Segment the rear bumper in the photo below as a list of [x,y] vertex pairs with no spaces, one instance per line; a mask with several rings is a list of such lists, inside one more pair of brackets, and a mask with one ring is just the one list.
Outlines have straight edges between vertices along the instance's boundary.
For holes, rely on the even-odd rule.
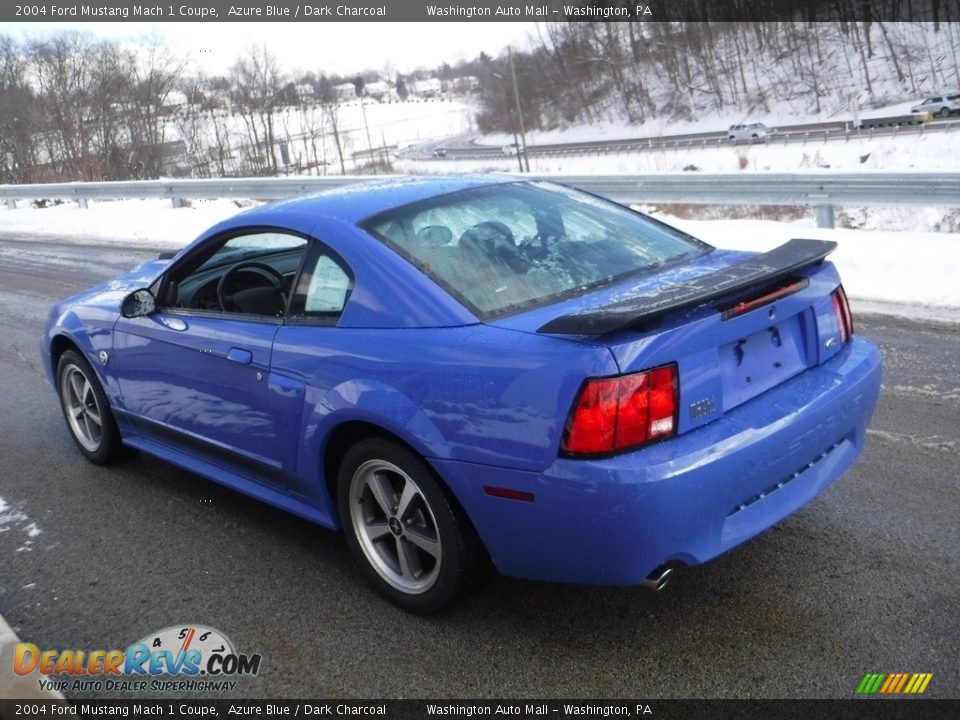
[[[765,530],[815,497],[850,467],[863,450],[865,432],[876,405],[882,372],[880,355],[872,344],[856,336],[845,349],[827,362],[796,377],[725,414],[721,419],[668,441],[626,454],[602,460],[558,459],[541,474],[452,461],[432,460],[467,510],[501,574],[551,581],[605,584],[638,584],[659,565],[674,561],[700,565]],[[533,503],[490,497],[481,488],[492,484],[535,493]]]

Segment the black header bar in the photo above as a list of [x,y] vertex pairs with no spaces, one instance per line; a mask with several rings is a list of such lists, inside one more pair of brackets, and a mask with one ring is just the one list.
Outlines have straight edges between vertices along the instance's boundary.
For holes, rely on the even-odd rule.
[[920,720],[959,717],[960,700],[915,699],[775,700],[647,700],[627,699],[605,700],[547,700],[543,699],[501,700],[346,700],[326,699],[304,700],[191,700],[162,697],[151,700],[70,700],[66,702],[27,700],[0,700],[0,718],[104,717],[201,718],[262,717],[281,718],[389,718],[393,720],[436,718],[545,718],[551,720],[583,720],[587,718],[632,718],[636,720],[755,720]]
[[0,22],[223,22],[452,22],[542,22],[565,21],[647,22],[696,21],[728,22],[785,21],[843,21],[854,22],[899,21],[960,22],[960,0],[642,0],[635,2],[623,0],[529,0],[493,2],[489,0],[345,0],[341,2],[320,0],[160,0],[156,2],[129,0],[25,0],[21,2],[4,2],[0,8]]

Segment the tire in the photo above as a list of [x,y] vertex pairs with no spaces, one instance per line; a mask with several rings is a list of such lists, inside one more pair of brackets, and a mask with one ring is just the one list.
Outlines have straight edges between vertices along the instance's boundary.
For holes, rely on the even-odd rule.
[[472,588],[481,576],[485,555],[478,537],[462,511],[426,462],[401,445],[384,439],[374,438],[358,442],[345,453],[338,472],[338,506],[348,546],[365,579],[378,593],[397,606],[413,614],[432,615],[445,610]]
[[759,136],[756,134],[752,134],[751,137],[752,140],[757,140]]
[[90,461],[99,465],[109,464],[120,456],[122,448],[121,437],[108,401],[96,374],[88,362],[75,350],[67,350],[60,357],[57,369],[57,385],[61,408],[69,431],[80,452]]
[[935,114],[941,118],[945,118],[949,117],[951,113],[949,108],[943,107]]

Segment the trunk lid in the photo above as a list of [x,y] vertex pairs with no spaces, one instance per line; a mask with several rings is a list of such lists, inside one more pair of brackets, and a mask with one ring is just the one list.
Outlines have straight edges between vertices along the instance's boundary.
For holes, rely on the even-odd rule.
[[698,427],[830,357],[840,349],[839,329],[830,294],[840,284],[836,271],[824,258],[836,245],[819,241],[792,241],[766,254],[715,251],[691,262],[633,283],[500,320],[497,324],[608,347],[622,373],[638,372],[669,363],[677,363],[679,382],[677,433]]

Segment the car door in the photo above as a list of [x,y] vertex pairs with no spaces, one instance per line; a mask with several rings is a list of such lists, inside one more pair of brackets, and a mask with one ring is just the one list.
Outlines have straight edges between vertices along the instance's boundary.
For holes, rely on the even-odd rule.
[[[120,318],[114,330],[114,363],[126,413],[144,437],[278,489],[289,490],[290,475],[295,469],[302,386],[289,387],[284,378],[269,376],[271,353],[284,308],[310,243],[304,236],[268,229],[244,229],[213,238],[169,269],[158,287],[157,310],[146,317]],[[282,281],[270,278],[272,268],[284,279],[279,298],[269,287]]]

